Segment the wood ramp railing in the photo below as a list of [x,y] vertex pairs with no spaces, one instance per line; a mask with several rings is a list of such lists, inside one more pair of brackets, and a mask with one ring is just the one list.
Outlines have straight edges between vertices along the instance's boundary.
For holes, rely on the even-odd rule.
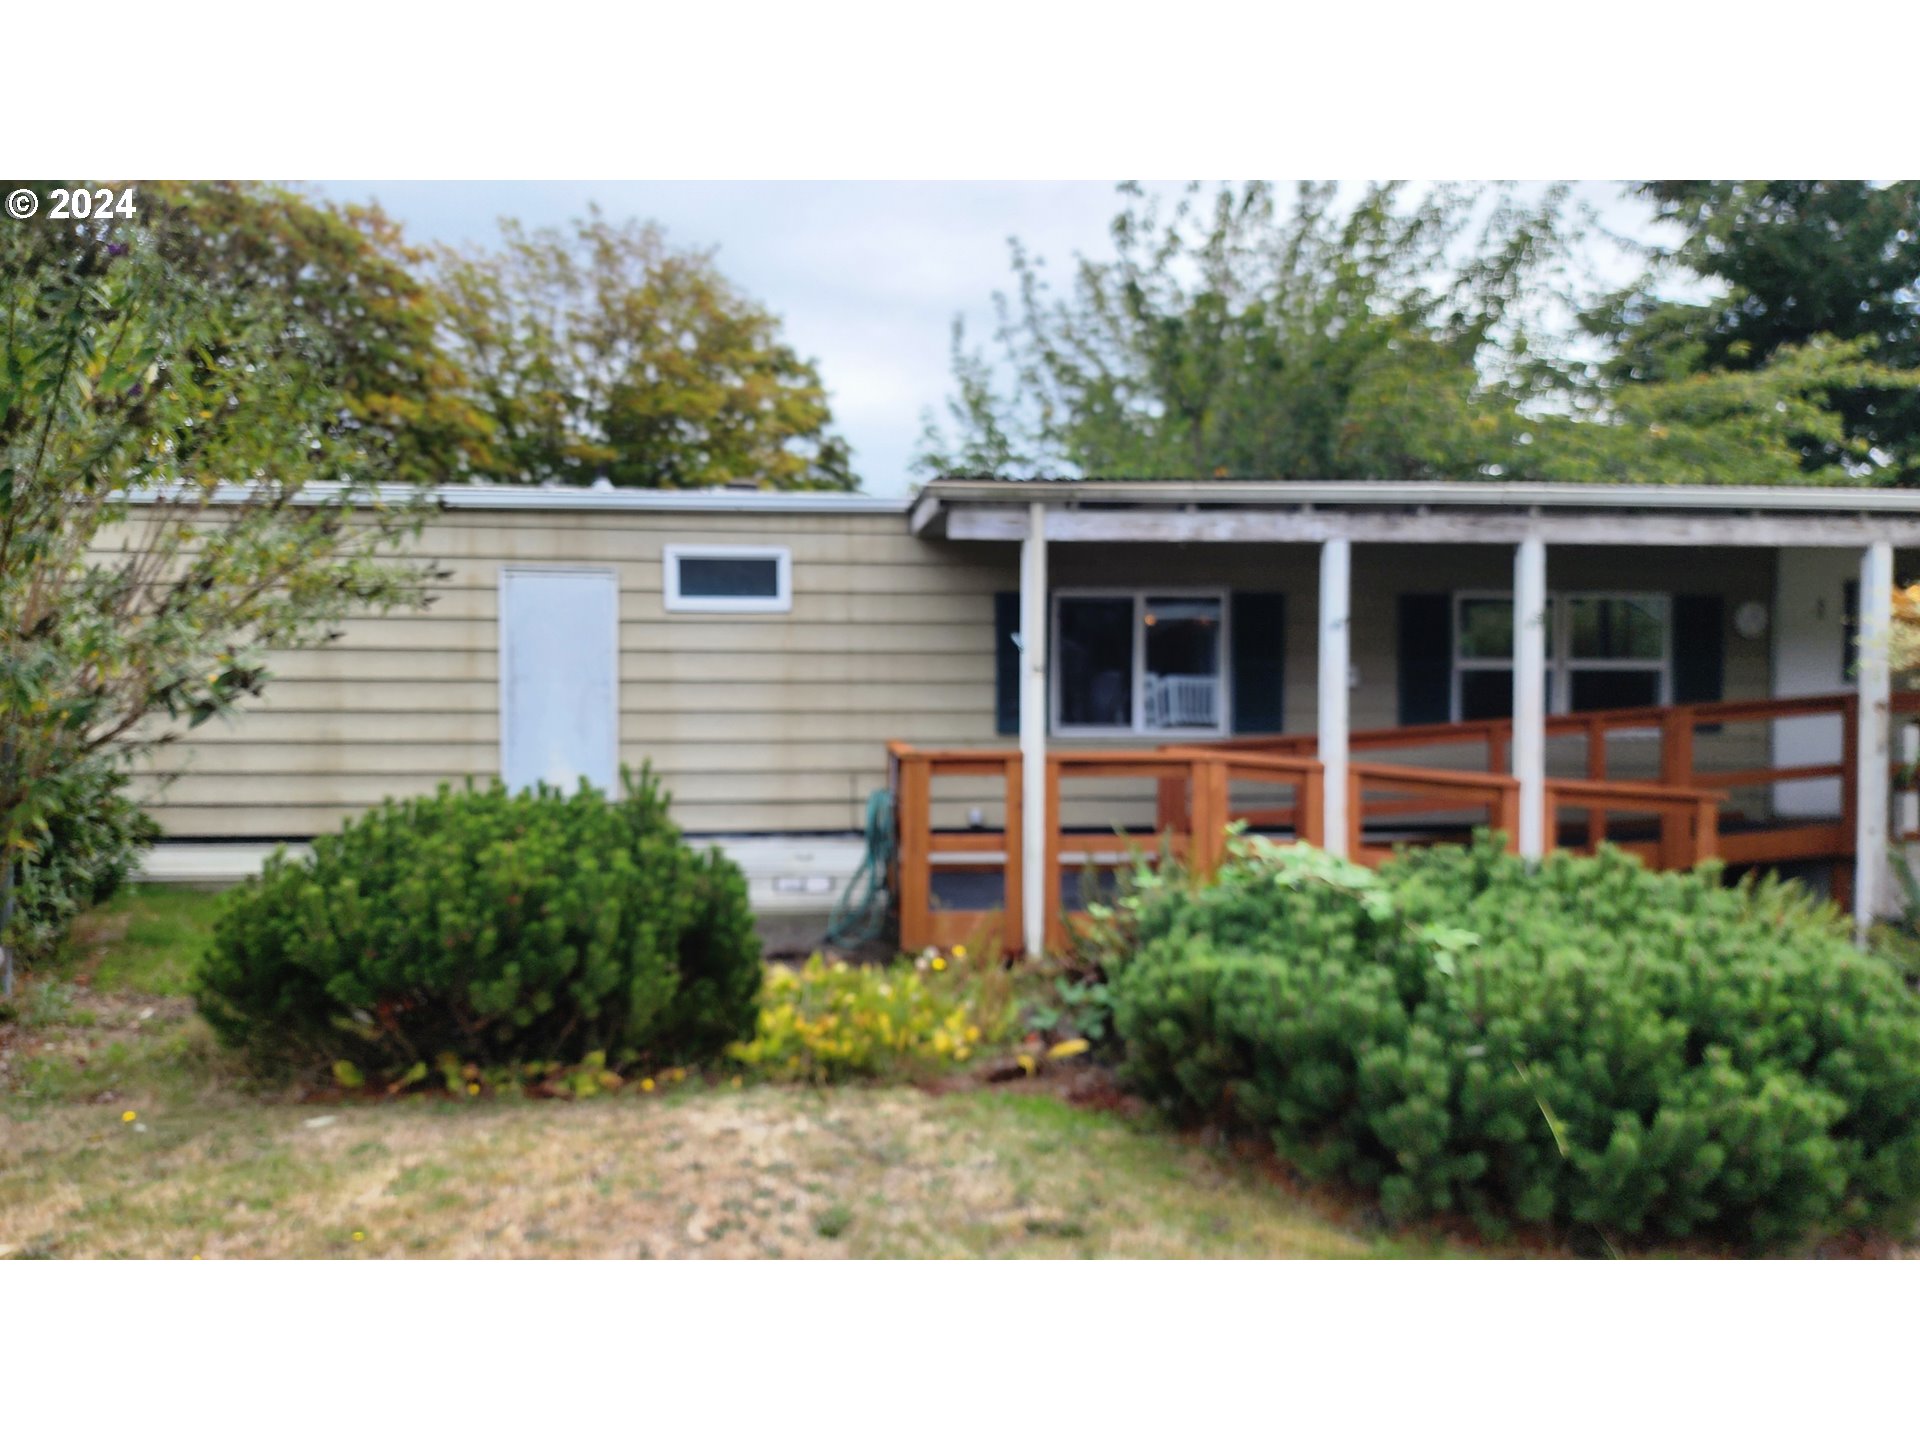
[[[1836,898],[1846,900],[1852,845],[1857,696],[1839,695],[1610,710],[1547,717],[1548,737],[1583,738],[1584,775],[1548,778],[1543,829],[1549,847],[1589,852],[1608,839],[1660,869],[1683,869],[1715,857],[1737,865],[1832,861]],[[1219,862],[1230,822],[1281,839],[1324,842],[1324,791],[1314,735],[1289,734],[1138,749],[1050,751],[1044,775],[1048,942],[1057,945],[1083,896],[1066,894],[1072,875],[1110,874],[1138,853],[1175,855],[1206,872]],[[1017,749],[924,749],[895,741],[888,749],[898,837],[895,881],[902,948],[946,946],[994,934],[1010,954],[1021,949],[1023,932],[1022,759]],[[1513,737],[1510,720],[1491,720],[1352,731],[1346,810],[1349,854],[1376,865],[1398,844],[1458,843],[1483,826],[1514,837],[1519,822],[1519,785],[1506,771]],[[1829,763],[1703,771],[1697,764],[1701,731],[1811,717],[1839,718],[1841,757]],[[1152,826],[1063,825],[1063,789],[1102,780],[1151,787]],[[1839,780],[1838,814],[1831,817],[1728,816],[1728,794],[1787,782]],[[1483,769],[1412,765],[1361,756],[1441,748],[1478,753]],[[1610,775],[1624,739],[1657,741],[1655,777]],[[936,816],[965,806],[998,812],[998,825],[936,825]],[[1235,802],[1236,787],[1285,788],[1286,804]],[[942,800],[934,792],[943,781],[975,781],[967,798]],[[1920,693],[1895,696],[1896,713],[1920,713]],[[1129,808],[1143,814],[1146,801],[1136,796]]]
[[[1268,828],[1316,844],[1324,842],[1321,766],[1312,759],[1170,747],[1156,750],[1085,751],[1049,754],[1044,778],[1047,849],[1045,906],[1051,944],[1064,937],[1065,914],[1084,909],[1064,896],[1068,873],[1088,869],[1105,873],[1129,862],[1134,852],[1171,853],[1206,873],[1222,858],[1235,781],[1286,787],[1292,796],[1286,808],[1262,812]],[[1022,949],[1024,896],[1022,816],[1024,769],[1018,750],[922,749],[896,742],[888,747],[896,806],[896,877],[902,949],[947,946],[995,932],[1009,953]],[[1087,781],[1131,781],[1154,788],[1155,814],[1151,829],[1070,830],[1061,823],[1063,789]],[[998,827],[935,828],[936,784],[963,778],[998,783],[947,804],[998,810]],[[958,898],[936,904],[941,879],[960,880]]]

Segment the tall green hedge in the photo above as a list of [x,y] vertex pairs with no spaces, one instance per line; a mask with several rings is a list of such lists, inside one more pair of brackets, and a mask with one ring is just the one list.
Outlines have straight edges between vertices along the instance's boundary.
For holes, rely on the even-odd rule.
[[1131,953],[1114,980],[1116,1019],[1132,1081],[1178,1110],[1260,1128],[1302,1169],[1375,1188],[1390,1216],[1466,1211],[1495,1233],[1514,1220],[1599,1226],[1604,1234],[1651,1239],[1701,1236],[1764,1249],[1851,1227],[1910,1228],[1920,1207],[1920,1001],[1887,962],[1855,952],[1836,913],[1777,882],[1723,888],[1715,871],[1658,875],[1623,854],[1557,855],[1533,868],[1490,843],[1409,853],[1375,875],[1308,850],[1242,845],[1211,887],[1170,882],[1141,893],[1130,918]]
[[315,843],[310,861],[278,857],[223,910],[199,983],[198,1004],[222,1040],[270,1059],[349,1061],[370,1074],[399,1072],[447,1053],[481,1064],[528,1060],[572,1062],[599,1051],[614,1061],[700,1059],[753,1034],[761,959],[741,873],[716,851],[698,854],[683,842],[654,777],[644,771],[615,802],[584,785],[571,796],[546,787],[511,795],[499,783],[384,804]]

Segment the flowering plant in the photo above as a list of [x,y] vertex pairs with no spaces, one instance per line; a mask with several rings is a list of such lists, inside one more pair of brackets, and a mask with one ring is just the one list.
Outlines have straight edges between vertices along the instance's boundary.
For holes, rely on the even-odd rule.
[[730,1058],[771,1078],[824,1083],[901,1068],[912,1069],[966,1062],[1004,1033],[1011,1015],[1004,987],[990,984],[943,956],[921,957],[916,964],[871,968],[850,966],[815,954],[800,968],[769,966],[762,994],[760,1017],[754,1038],[728,1047]]

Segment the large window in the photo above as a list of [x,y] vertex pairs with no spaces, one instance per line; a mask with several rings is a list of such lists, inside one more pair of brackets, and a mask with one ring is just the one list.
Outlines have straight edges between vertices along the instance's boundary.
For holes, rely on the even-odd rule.
[[1226,603],[1223,591],[1073,591],[1057,594],[1053,601],[1052,728],[1061,733],[1221,734],[1226,730]]
[[[1671,628],[1668,596],[1642,593],[1564,592],[1549,596],[1547,616],[1547,710],[1554,713],[1668,704],[1671,692]],[[1512,714],[1513,610],[1511,595],[1465,592],[1454,599],[1453,716],[1459,720],[1506,718]]]

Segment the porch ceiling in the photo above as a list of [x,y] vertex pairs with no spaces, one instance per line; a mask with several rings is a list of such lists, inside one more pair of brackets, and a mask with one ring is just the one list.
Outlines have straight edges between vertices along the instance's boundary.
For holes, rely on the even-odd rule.
[[1029,505],[1044,504],[1046,539],[1064,542],[1318,542],[1337,538],[1370,543],[1515,543],[1532,537],[1553,544],[1653,546],[1860,546],[1876,541],[1920,547],[1920,491],[1815,487],[1680,487],[1428,482],[1162,481],[940,479],[929,484],[908,512],[913,534],[963,541],[1017,541],[1027,537]]

